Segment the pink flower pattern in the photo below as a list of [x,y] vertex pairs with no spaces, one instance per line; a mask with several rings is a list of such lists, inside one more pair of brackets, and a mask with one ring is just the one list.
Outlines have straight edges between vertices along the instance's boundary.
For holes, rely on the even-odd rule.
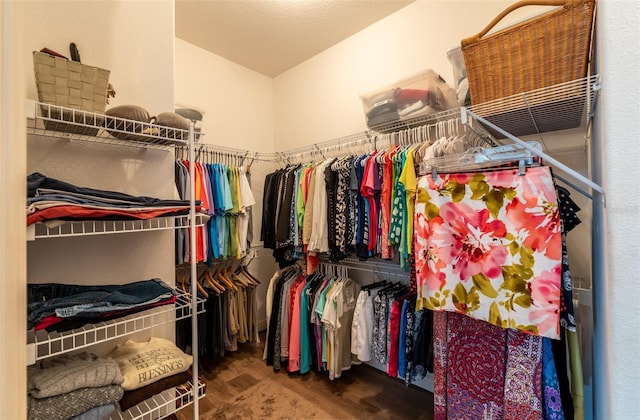
[[538,330],[542,333],[548,332],[559,335],[559,325],[558,320],[560,308],[560,284],[554,280],[559,277],[561,272],[561,265],[559,264],[550,271],[545,271],[531,281],[528,285],[532,304],[536,309],[530,310],[529,317],[530,322],[538,326]]
[[415,249],[416,269],[419,297],[416,308],[462,312],[469,316],[503,327],[512,328],[551,338],[559,338],[561,239],[560,219],[555,189],[549,167],[528,168],[524,176],[519,175],[518,170],[510,169],[488,172],[441,175],[434,178],[430,175],[419,178],[415,215],[416,243]]
[[490,278],[495,278],[501,275],[501,266],[505,261],[508,252],[501,241],[507,233],[503,222],[497,220],[489,221],[489,211],[486,209],[475,212],[469,205],[462,203],[455,204],[450,202],[443,204],[440,208],[440,214],[443,220],[442,224],[434,229],[432,240],[439,249],[447,249],[449,253],[446,262],[451,264],[453,273],[458,274],[461,281],[468,281],[475,275],[481,273]]

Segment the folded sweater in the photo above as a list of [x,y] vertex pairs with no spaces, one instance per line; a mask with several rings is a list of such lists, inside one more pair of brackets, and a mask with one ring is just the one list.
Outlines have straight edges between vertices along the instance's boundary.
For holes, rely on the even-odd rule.
[[35,398],[46,398],[66,393],[83,388],[93,388],[121,384],[123,380],[118,364],[115,360],[98,356],[87,352],[83,352],[75,355],[64,355],[40,361],[34,365],[28,367],[28,393]]
[[94,388],[84,388],[76,390],[63,394],[51,397],[38,399],[28,396],[28,420],[65,420],[78,415],[84,413],[93,408],[109,404],[114,404],[123,396],[123,389],[118,385],[109,385],[104,387]]

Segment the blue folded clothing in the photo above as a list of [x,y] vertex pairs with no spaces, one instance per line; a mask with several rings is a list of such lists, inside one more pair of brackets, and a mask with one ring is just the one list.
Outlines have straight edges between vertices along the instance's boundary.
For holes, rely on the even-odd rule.
[[45,318],[56,314],[56,310],[62,308],[71,308],[76,306],[86,312],[90,307],[94,307],[98,310],[106,309],[108,311],[115,307],[119,309],[145,305],[149,302],[174,293],[171,287],[158,278],[120,285],[111,285],[89,286],[61,284],[28,284],[28,329],[32,328]]

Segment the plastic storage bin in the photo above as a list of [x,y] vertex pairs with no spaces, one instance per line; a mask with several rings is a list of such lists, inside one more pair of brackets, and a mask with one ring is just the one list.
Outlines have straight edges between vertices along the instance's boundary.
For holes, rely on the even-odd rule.
[[452,66],[454,81],[454,86],[456,90],[456,95],[460,106],[470,104],[469,87],[463,53],[461,47],[456,47],[447,51],[447,57]]
[[455,91],[438,73],[429,69],[408,78],[389,85],[385,87],[361,96],[364,112],[368,127],[375,127],[389,122],[405,120],[446,110],[457,106],[457,100]]

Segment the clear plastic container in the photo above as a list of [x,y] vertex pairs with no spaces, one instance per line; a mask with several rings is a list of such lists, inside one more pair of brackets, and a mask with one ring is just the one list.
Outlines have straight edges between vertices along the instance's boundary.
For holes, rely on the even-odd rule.
[[448,85],[442,77],[433,70],[429,69],[380,89],[361,96],[365,117],[368,127],[373,127],[393,121],[404,120],[435,113],[458,106],[455,90]]
[[447,51],[447,56],[452,66],[455,87],[459,105],[465,105],[470,104],[469,92],[469,88],[464,58],[461,47],[456,47]]

